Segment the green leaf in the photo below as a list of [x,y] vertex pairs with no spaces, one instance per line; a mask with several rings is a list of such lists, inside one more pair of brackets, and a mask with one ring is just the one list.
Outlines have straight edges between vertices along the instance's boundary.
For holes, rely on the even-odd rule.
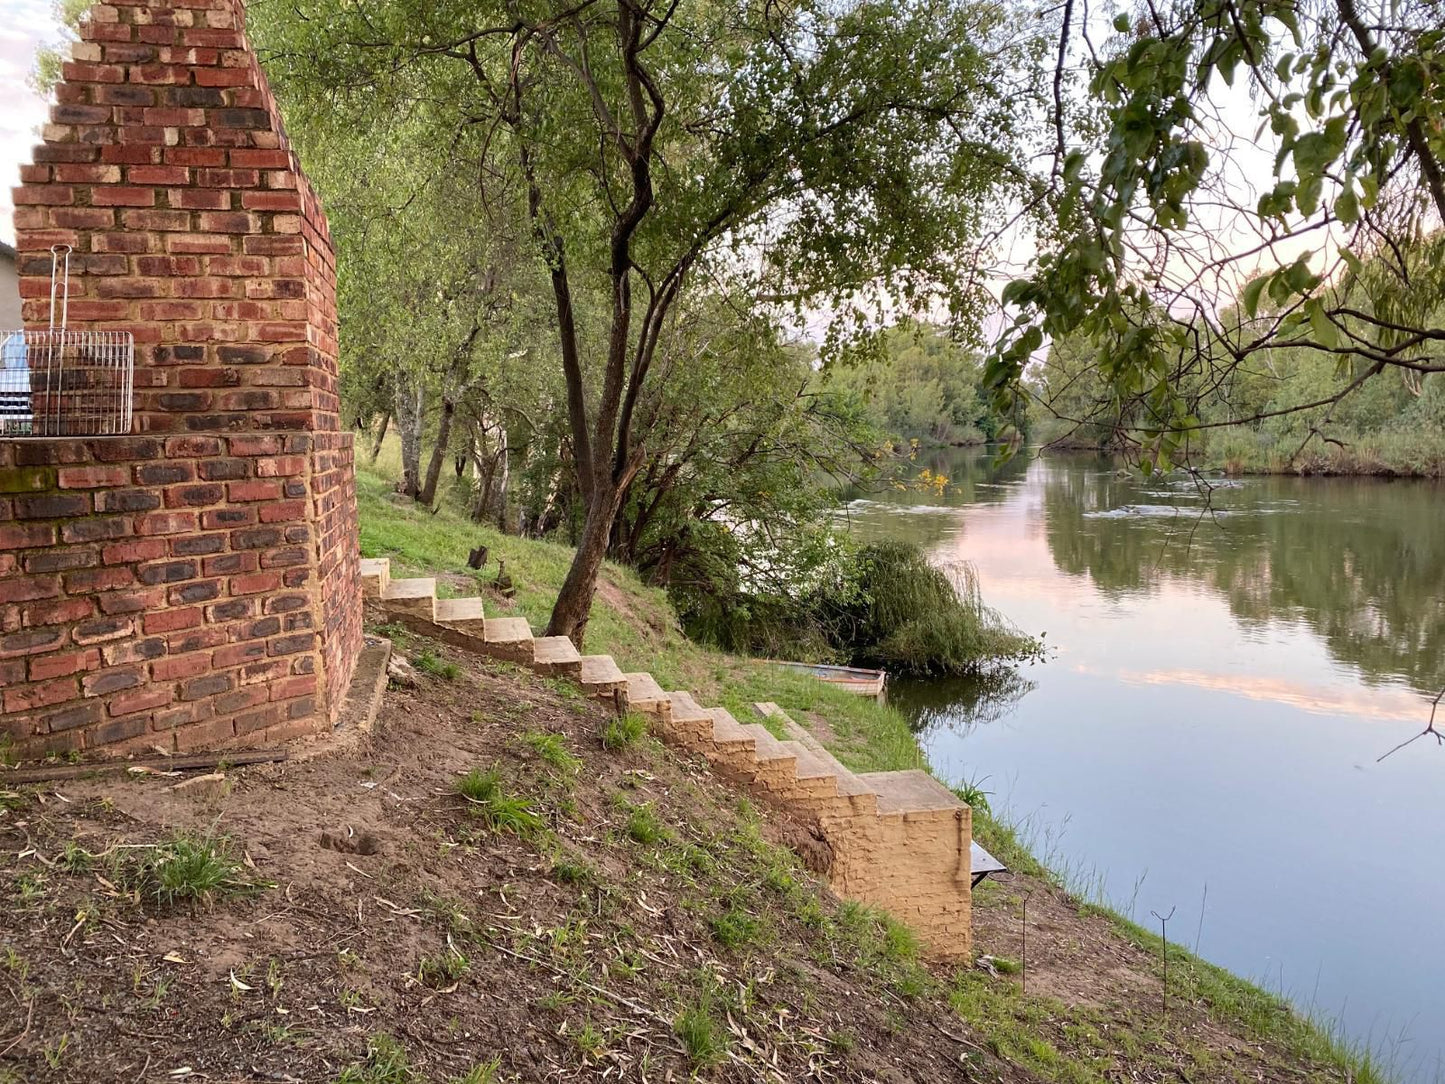
[[1271,276],[1259,275],[1247,283],[1242,291],[1241,302],[1248,316],[1253,319],[1257,314],[1260,296]]

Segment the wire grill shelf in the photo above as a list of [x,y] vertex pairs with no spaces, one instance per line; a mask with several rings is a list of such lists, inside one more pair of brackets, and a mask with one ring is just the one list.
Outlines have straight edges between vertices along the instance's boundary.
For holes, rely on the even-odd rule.
[[[132,423],[134,344],[131,332],[68,329],[69,246],[52,248],[51,325],[48,329],[0,332],[0,438],[122,435],[130,433]],[[55,323],[57,291],[62,288],[58,327]]]

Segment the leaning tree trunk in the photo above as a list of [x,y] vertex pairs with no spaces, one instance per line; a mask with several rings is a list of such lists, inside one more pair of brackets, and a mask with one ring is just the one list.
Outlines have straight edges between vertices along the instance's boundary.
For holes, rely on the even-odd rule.
[[582,536],[578,543],[574,559],[555,602],[545,636],[565,635],[581,650],[599,575],[606,553],[614,519],[618,510],[618,493],[615,486],[602,488],[594,484]]
[[381,421],[374,438],[370,452],[370,462],[374,465],[379,455],[392,415],[390,411],[384,411],[381,416]]
[[412,386],[402,380],[398,380],[395,396],[395,422],[400,437],[402,464],[402,478],[399,490],[405,495],[415,499],[420,491],[420,469],[423,411],[423,392],[419,386]]
[[416,498],[419,503],[429,506],[434,503],[439,480],[448,449],[452,424],[456,409],[455,399],[443,396],[443,406],[436,439],[429,462],[424,484]]

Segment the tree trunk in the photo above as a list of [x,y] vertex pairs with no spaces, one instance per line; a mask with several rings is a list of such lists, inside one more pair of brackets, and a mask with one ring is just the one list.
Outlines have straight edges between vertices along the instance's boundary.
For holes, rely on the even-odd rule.
[[601,565],[605,557],[613,523],[618,510],[618,494],[615,486],[606,489],[594,488],[582,535],[564,583],[557,597],[545,635],[566,635],[581,651]]
[[390,411],[384,411],[370,451],[370,462],[374,465],[377,459],[385,438],[392,415]]
[[420,468],[423,410],[423,392],[419,386],[410,386],[404,381],[398,380],[395,395],[396,403],[394,415],[401,442],[402,472],[400,492],[415,499],[420,491]]
[[436,439],[428,465],[425,482],[416,498],[419,503],[430,506],[434,503],[440,475],[448,451],[452,423],[455,415],[456,405],[455,399],[444,396],[442,412]]

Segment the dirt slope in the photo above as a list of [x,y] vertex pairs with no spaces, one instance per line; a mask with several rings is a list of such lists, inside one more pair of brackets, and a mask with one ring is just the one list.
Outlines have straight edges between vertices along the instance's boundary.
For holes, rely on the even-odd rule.
[[[905,932],[825,896],[781,842],[801,835],[797,826],[749,808],[698,764],[680,762],[646,737],[612,753],[598,739],[607,717],[565,685],[455,655],[461,669],[452,679],[424,674],[418,689],[389,692],[375,736],[355,751],[228,772],[219,788],[173,792],[171,779],[113,777],[11,789],[1,821],[3,928],[0,942],[0,1081],[223,1080],[376,1081],[671,1079],[747,1080],[1032,1081],[984,1052],[939,999],[919,996],[928,976],[913,963]],[[155,895],[185,873],[152,861],[147,845],[174,837],[225,839],[237,864],[206,904],[160,902]],[[544,822],[519,834],[484,823],[519,817],[505,799],[471,803],[454,792],[462,773],[495,765],[501,790]]]

